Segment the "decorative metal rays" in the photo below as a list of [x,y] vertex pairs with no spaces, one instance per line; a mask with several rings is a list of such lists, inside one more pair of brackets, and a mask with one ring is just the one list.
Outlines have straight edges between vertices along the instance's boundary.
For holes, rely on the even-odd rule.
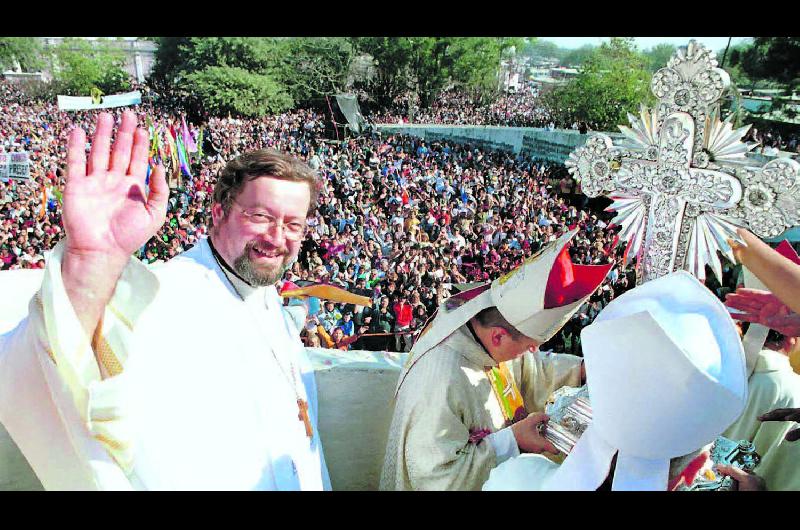
[[681,49],[652,77],[651,88],[660,101],[654,110],[642,109],[639,117],[628,114],[631,127],[619,126],[626,139],[615,146],[607,135],[597,133],[569,156],[566,165],[581,183],[583,192],[590,197],[607,194],[614,202],[608,209],[618,213],[613,222],[622,226],[620,237],[631,245],[629,255],[637,258],[637,274],[641,283],[683,268],[703,280],[709,264],[719,280],[722,275],[718,251],[734,262],[728,238],[737,239],[736,226],[746,227],[764,239],[777,236],[787,228],[800,224],[800,163],[786,158],[773,160],[761,167],[748,167],[747,151],[753,149],[741,141],[751,126],[733,129],[730,117],[722,121],[719,117],[719,101],[730,82],[728,74],[718,67],[713,53],[694,41],[685,49]]

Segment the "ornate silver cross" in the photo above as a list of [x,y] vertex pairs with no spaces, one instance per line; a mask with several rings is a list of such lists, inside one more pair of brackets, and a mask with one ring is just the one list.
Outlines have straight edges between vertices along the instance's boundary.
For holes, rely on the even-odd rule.
[[613,221],[622,226],[621,238],[631,243],[631,255],[637,256],[637,274],[641,283],[683,268],[704,280],[707,264],[721,280],[721,266],[717,251],[734,260],[727,238],[737,238],[735,227],[744,225],[761,237],[774,237],[789,227],[800,223],[800,164],[790,159],[773,160],[761,168],[747,167],[746,153],[755,146],[747,146],[741,140],[750,126],[734,130],[729,119],[722,121],[718,118],[718,102],[730,82],[726,72],[716,67],[716,60],[710,51],[692,41],[685,50],[679,50],[666,66],[654,75],[650,88],[661,101],[653,112],[643,109],[639,118],[629,115],[632,128],[620,127],[627,141],[616,147],[605,134],[594,135],[565,162],[571,173],[580,180],[584,193],[592,198],[605,193],[615,201],[610,208],[619,214]]

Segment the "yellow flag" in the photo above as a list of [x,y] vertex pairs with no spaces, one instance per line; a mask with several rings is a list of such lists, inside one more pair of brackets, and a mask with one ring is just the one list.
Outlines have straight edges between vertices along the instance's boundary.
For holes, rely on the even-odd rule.
[[92,87],[90,94],[92,99],[92,103],[98,105],[102,103],[102,99],[103,93],[100,89],[96,87]]

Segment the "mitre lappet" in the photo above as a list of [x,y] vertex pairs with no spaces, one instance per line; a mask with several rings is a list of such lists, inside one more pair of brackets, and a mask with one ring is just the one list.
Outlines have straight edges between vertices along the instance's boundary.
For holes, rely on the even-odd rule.
[[445,302],[414,345],[399,380],[398,390],[411,366],[425,354],[444,340],[484,309],[495,306],[504,318],[522,334],[542,344],[553,337],[581,307],[607,276],[614,263],[603,265],[581,265],[572,262],[569,253],[569,244],[578,231],[572,230],[524,261],[522,265],[493,281],[454,295]]

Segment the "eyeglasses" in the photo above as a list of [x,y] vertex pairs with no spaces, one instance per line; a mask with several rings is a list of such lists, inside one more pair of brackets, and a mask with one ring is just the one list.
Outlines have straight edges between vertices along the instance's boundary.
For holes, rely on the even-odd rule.
[[238,202],[233,201],[236,205],[240,207],[242,214],[252,223],[267,230],[271,229],[280,224],[285,238],[294,241],[302,239],[305,233],[306,227],[306,222],[294,221],[288,223],[280,221],[275,217],[263,210],[245,210]]

